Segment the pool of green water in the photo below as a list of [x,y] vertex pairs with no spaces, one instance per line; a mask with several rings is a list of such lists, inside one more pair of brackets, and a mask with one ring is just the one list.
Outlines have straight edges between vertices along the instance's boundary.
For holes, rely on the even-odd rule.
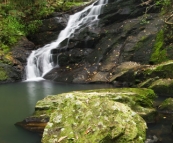
[[0,143],[40,143],[41,137],[38,135],[25,130],[19,127],[14,125],[16,122],[21,121],[26,117],[31,115],[34,111],[34,109],[35,105],[38,100],[42,99],[48,95],[52,95],[66,92],[71,91],[101,88],[109,88],[113,87],[111,85],[103,84],[66,84],[56,83],[48,81],[38,81],[36,82],[24,82],[5,84],[1,84],[0,87]]

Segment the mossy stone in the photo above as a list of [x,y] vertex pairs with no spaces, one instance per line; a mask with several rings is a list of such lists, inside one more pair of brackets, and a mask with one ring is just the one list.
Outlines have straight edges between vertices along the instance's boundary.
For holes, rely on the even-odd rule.
[[166,98],[168,99],[164,100],[158,108],[159,110],[164,112],[167,113],[173,113],[173,98]]
[[3,81],[7,79],[8,77],[7,73],[6,72],[3,68],[0,68],[0,81]]
[[173,96],[173,79],[159,79],[155,81],[148,87],[154,90],[156,94],[157,93],[158,95]]
[[[143,88],[117,88],[113,89],[106,89],[90,90],[82,91],[70,92],[70,94],[74,95],[79,99],[90,97],[97,97],[108,98],[113,101],[115,101],[123,103],[127,105],[131,108],[136,112],[142,116],[146,116],[147,114],[151,112],[153,113],[153,101],[156,97],[156,94],[152,91],[154,90]],[[66,96],[67,93],[63,93],[65,94],[60,94],[56,96],[48,96],[42,100],[38,101],[35,108],[36,108],[36,112],[35,114],[39,114],[40,113],[36,113],[41,111],[41,112],[45,111],[44,114],[51,113],[51,111],[55,110],[59,104],[60,103],[62,102],[60,98],[57,98],[57,96],[62,96],[62,97]]]
[[167,55],[167,51],[163,48],[164,44],[164,31],[162,30],[160,30],[157,35],[154,47],[154,50],[151,56],[150,61],[151,62],[155,64],[160,63],[164,61],[168,60]]
[[68,143],[73,142],[77,143],[104,142],[112,142],[125,143],[123,142],[132,143],[130,142],[142,143],[145,141],[146,125],[144,120],[127,106],[121,103],[112,101],[107,97],[103,97],[89,96],[88,98],[84,97],[79,97],[73,94],[68,93],[64,97],[60,96],[56,97],[61,101],[54,112],[51,114],[51,118],[44,131],[42,142],[45,143],[53,143],[57,142]]

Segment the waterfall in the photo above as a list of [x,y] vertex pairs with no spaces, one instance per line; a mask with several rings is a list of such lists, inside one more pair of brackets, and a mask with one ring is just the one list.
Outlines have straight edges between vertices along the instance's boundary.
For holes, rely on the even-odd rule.
[[55,66],[52,61],[51,58],[51,50],[58,47],[63,40],[68,39],[72,36],[75,32],[76,31],[82,27],[89,26],[94,27],[98,22],[98,16],[100,15],[103,4],[104,5],[109,1],[107,0],[99,0],[88,6],[81,11],[74,14],[70,16],[66,27],[65,29],[61,31],[56,41],[53,42],[44,46],[44,47],[37,49],[39,50],[32,51],[32,52],[28,58],[27,60],[26,73],[26,80],[37,80],[42,79],[43,76],[48,72]]

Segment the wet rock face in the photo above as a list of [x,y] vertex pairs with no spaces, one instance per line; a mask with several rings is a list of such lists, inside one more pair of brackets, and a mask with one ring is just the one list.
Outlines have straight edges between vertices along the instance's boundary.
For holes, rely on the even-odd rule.
[[[172,78],[170,70],[162,70],[149,73],[143,72],[143,70],[150,66],[151,60],[154,50],[159,32],[164,23],[161,16],[157,13],[157,9],[152,8],[148,13],[147,17],[142,16],[146,9],[146,5],[140,6],[141,2],[136,0],[122,1],[117,1],[111,0],[103,9],[103,13],[99,16],[100,20],[99,24],[96,28],[90,27],[83,27],[77,30],[70,39],[66,39],[59,44],[61,45],[51,51],[52,57],[55,67],[43,77],[46,79],[61,82],[84,83],[94,83],[98,82],[105,83],[114,83],[117,87],[126,86],[135,86],[143,82],[148,78],[155,78],[159,77],[164,78]],[[43,21],[44,25],[39,30],[38,34],[42,36],[35,38],[37,44],[44,44],[41,42],[48,42],[52,38],[56,35],[56,39],[58,34],[66,25],[68,15],[58,15],[58,18],[52,17]],[[142,87],[149,87],[148,81],[146,86]],[[47,32],[48,35],[42,34]],[[50,36],[53,32],[54,36]],[[39,42],[39,37],[42,40]],[[47,37],[44,39],[44,35]]]
[[21,78],[21,74],[22,72],[20,67],[10,65],[6,64],[0,63],[0,83],[13,82],[21,80],[22,76]]
[[38,47],[42,46],[51,42],[54,40],[56,40],[58,35],[59,35],[60,31],[64,29],[68,20],[68,15],[64,14],[65,15],[59,15],[59,17],[55,17],[47,19],[42,20],[42,26],[40,27],[39,28],[36,34],[29,35],[28,38],[30,40]]
[[76,48],[71,50],[61,51],[62,50],[56,51],[54,48],[52,51],[52,56],[54,64],[57,64],[62,67],[62,66],[66,66],[70,64],[76,64],[81,62],[85,57],[87,55],[92,52],[92,49],[86,49],[88,48],[84,49]]
[[35,44],[27,39],[26,37],[22,37],[18,42],[12,49],[12,54],[15,59],[24,64],[26,64],[27,60],[27,58],[31,52],[31,51],[35,49]]
[[[163,23],[162,19],[156,14],[150,13],[146,19],[147,23],[141,23],[144,17],[142,15],[145,10],[146,6],[140,6],[140,1],[132,1],[111,1],[104,7],[103,12],[100,16],[100,21],[98,27],[94,29],[90,28],[85,28],[81,29],[68,41],[67,39],[63,41],[57,49],[61,51],[61,56],[58,60],[58,55],[57,53],[54,55],[56,60],[55,65],[59,59],[60,61],[60,67],[52,70],[43,77],[50,80],[79,83],[112,82],[112,77],[115,72],[117,67],[122,63],[131,62],[142,64],[149,64],[151,55],[153,51],[152,49],[155,43],[155,39],[157,34]],[[75,48],[85,51],[84,49],[92,49],[92,51],[84,55],[82,54],[77,54],[77,60],[70,61],[70,59],[76,59],[66,55],[72,55]],[[71,70],[64,68],[68,66],[71,67]],[[154,8],[149,12],[154,12],[155,10]],[[70,43],[66,46],[67,41]],[[65,75],[61,72],[63,70]],[[81,66],[77,67],[76,64]]]
[[9,62],[1,63],[0,64],[0,83],[13,82],[17,81],[21,81],[24,75],[24,68],[26,64],[27,58],[32,50],[34,50],[35,46],[32,42],[31,42],[25,37],[21,37],[21,38],[16,44],[13,48],[12,46],[11,55],[9,57]]
[[[111,24],[115,22],[120,22],[130,18],[133,18],[141,15],[145,12],[147,5],[141,5],[142,2],[137,0],[130,0],[126,1],[120,0],[109,0],[109,2],[103,9],[103,13],[99,16],[101,20],[100,21],[101,24],[107,25]],[[148,11],[153,13],[158,11],[158,9],[153,7]]]

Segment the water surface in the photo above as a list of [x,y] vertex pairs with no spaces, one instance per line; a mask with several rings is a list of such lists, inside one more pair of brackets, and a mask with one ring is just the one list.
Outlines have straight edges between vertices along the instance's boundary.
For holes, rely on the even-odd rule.
[[[107,84],[67,84],[57,83],[49,81],[39,81],[35,82],[25,82],[5,84],[1,84],[0,87],[0,143],[40,143],[41,137],[36,134],[32,133],[14,125],[16,122],[21,121],[28,116],[32,115],[33,111],[34,113],[34,108],[37,101],[42,99],[48,95],[53,95],[66,92],[72,91],[92,89],[107,88],[112,88],[112,86]],[[173,143],[173,134],[171,130],[171,125],[173,120],[173,116],[168,115],[164,115],[164,116],[157,119],[156,123],[148,125],[147,135],[147,139],[148,138],[155,136],[159,139],[159,143]]]
[[38,81],[36,82],[22,82],[18,83],[2,84],[0,86],[0,143],[40,143],[41,138],[37,135],[14,125],[16,122],[21,121],[26,117],[31,115],[33,114],[35,105],[38,100],[42,99],[48,95],[53,95],[70,91],[82,90],[91,89],[107,88],[111,88],[111,85],[100,84],[64,84],[56,83],[48,81]]

